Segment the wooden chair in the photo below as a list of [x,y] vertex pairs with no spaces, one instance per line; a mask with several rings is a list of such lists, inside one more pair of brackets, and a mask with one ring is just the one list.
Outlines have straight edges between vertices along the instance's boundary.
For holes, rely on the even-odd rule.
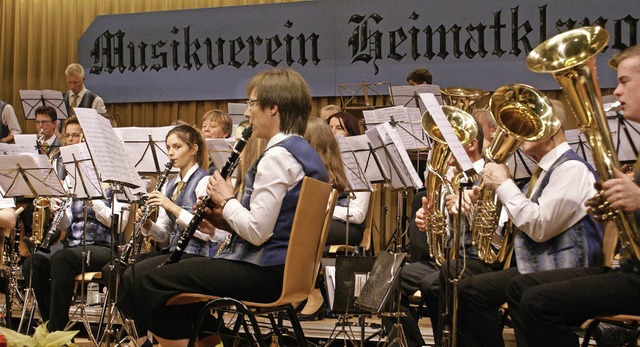
[[[363,248],[367,253],[371,252],[371,242],[372,234],[373,226],[372,228],[376,193],[371,192],[370,199],[366,215],[364,220],[365,224],[365,228],[363,232],[363,236],[359,246]],[[355,248],[353,246],[343,245],[330,245],[329,250],[329,254],[336,254],[340,252],[344,252],[346,248],[347,252],[354,252]]]
[[[242,326],[256,345],[265,346],[255,314],[267,314],[273,329],[282,344],[283,335],[282,320],[277,325],[274,312],[285,312],[292,325],[299,346],[307,346],[305,338],[292,303],[304,300],[311,292],[314,286],[320,264],[320,260],[324,247],[338,195],[337,191],[332,189],[330,184],[306,177],[303,181],[289,240],[289,245],[286,256],[284,272],[283,286],[280,298],[273,303],[257,303],[194,293],[186,293],[177,295],[168,300],[167,305],[177,305],[208,302],[200,311],[189,341],[189,346],[194,346],[196,339],[206,315],[213,311],[224,309],[238,314],[233,330],[236,335]],[[248,318],[251,330],[243,317]]]

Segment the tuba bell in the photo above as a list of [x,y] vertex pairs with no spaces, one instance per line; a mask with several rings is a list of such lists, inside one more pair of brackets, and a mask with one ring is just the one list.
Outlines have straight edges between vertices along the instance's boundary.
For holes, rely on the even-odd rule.
[[[552,105],[546,96],[532,87],[522,84],[514,84],[501,87],[494,92],[489,102],[490,113],[499,127],[490,146],[485,152],[485,160],[500,164],[505,163],[520,146],[523,141],[540,141],[548,138],[556,133],[560,124]],[[477,248],[479,258],[490,264],[504,261],[509,254],[513,246],[511,233],[506,229],[500,247],[493,246],[493,239],[502,206],[493,189],[484,186],[480,191],[471,228],[472,232],[472,240]]]
[[[428,242],[429,253],[439,266],[445,262],[445,248],[447,240],[446,223],[442,203],[442,188],[445,188],[447,193],[453,194],[455,190],[454,183],[450,182],[445,176],[449,166],[449,161],[452,153],[431,114],[427,111],[422,116],[422,127],[427,134],[434,142],[427,167],[427,172],[425,180],[425,186],[427,193],[427,209],[425,213],[426,230]],[[465,144],[476,138],[478,130],[477,124],[471,115],[464,111],[454,107],[444,105],[442,109],[461,143]]]
[[[551,73],[558,82],[567,98],[580,129],[586,136],[591,147],[595,168],[600,180],[605,181],[614,177],[614,169],[620,169],[620,165],[602,104],[602,98],[596,75],[595,57],[606,45],[608,41],[608,32],[601,27],[593,26],[571,30],[557,35],[538,45],[529,55],[526,62],[529,69],[535,72],[544,73]],[[627,255],[636,261],[640,261],[640,227],[632,212],[612,211],[609,215],[610,219],[614,219],[620,232],[621,244],[626,250]]]
[[488,91],[480,89],[468,88],[451,87],[449,88],[444,88],[440,90],[443,101],[446,105],[452,106],[471,114],[479,101],[490,94]]

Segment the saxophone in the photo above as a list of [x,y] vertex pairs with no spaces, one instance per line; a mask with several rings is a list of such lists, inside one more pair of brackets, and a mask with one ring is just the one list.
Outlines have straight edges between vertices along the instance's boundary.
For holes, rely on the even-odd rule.
[[[538,45],[527,57],[527,67],[534,72],[545,73],[551,73],[560,85],[568,100],[580,129],[586,136],[591,147],[596,171],[600,180],[605,181],[614,177],[614,169],[620,169],[620,165],[602,104],[601,91],[598,84],[595,63],[595,56],[608,45],[608,32],[601,27],[592,26],[572,30],[559,34]],[[606,220],[614,220],[620,232],[621,246],[626,250],[627,256],[636,262],[640,262],[640,227],[632,212],[612,211],[603,215]],[[601,205],[601,202],[591,201],[596,205]]]
[[[446,222],[442,204],[442,188],[445,188],[447,194],[454,194],[456,182],[451,182],[445,177],[452,153],[430,113],[426,111],[422,116],[422,127],[427,134],[434,142],[427,167],[428,172],[424,182],[427,193],[427,209],[425,215],[426,230],[428,241],[429,253],[438,265],[445,263],[445,249],[447,241]],[[478,132],[477,123],[470,114],[452,106],[442,106],[443,111],[462,144],[466,144],[476,138]],[[458,252],[451,252],[453,256]]]
[[[542,141],[555,134],[560,126],[560,122],[548,98],[532,87],[521,84],[514,84],[501,87],[494,92],[489,102],[491,114],[498,125],[498,129],[490,146],[485,152],[485,162],[505,163],[520,146],[523,141]],[[512,235],[506,231],[501,247],[497,249],[493,246],[492,239],[497,227],[502,204],[497,198],[495,191],[485,186],[480,191],[471,228],[473,242],[477,247],[479,258],[489,264],[504,261],[509,253],[512,246]]]
[[[201,203],[191,220],[181,235],[176,248],[171,252],[167,258],[159,267],[178,262],[182,256],[189,242],[193,236],[198,226],[204,217],[205,208],[214,206],[210,196],[206,195],[201,202]],[[240,138],[235,145],[232,152],[224,165],[220,171],[221,176],[225,179],[232,173],[239,163],[241,153],[252,134],[252,126],[245,128]],[[228,245],[231,242],[226,240],[221,247]]]
[[[145,204],[142,215],[139,221],[135,223],[135,227],[132,233],[128,242],[123,249],[120,257],[119,262],[124,265],[129,265],[129,259],[134,247],[135,242],[142,234],[142,229],[149,216],[153,213],[155,209],[151,208]],[[155,187],[154,187],[153,191],[160,191],[166,182],[171,170],[173,166],[173,161],[169,161],[169,162],[165,164],[165,168],[158,180]]]

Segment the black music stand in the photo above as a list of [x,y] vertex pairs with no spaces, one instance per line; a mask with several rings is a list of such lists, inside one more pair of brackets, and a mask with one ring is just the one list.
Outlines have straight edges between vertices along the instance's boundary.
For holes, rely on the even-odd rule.
[[[96,169],[100,182],[110,183],[113,192],[112,211],[112,220],[116,220],[114,208],[118,190],[122,191],[124,187],[134,189],[142,187],[144,183],[129,160],[124,145],[120,140],[108,120],[97,113],[96,109],[86,108],[76,108],[75,111],[83,131],[88,151]],[[103,336],[105,345],[110,346],[113,337],[111,308],[107,312],[107,327]],[[111,237],[112,243],[111,251],[112,259],[120,255],[114,254],[114,250],[119,249],[119,228],[115,222],[116,228]],[[111,295],[107,295],[103,310],[110,306]],[[107,282],[107,287],[110,294],[113,290],[110,276]],[[121,160],[124,153],[126,161]]]
[[[19,155],[4,156],[2,161],[0,161],[0,186],[5,193],[4,197],[15,197],[34,198],[39,196],[56,197],[61,197],[66,196],[65,190],[57,176],[48,158],[44,155],[18,154]],[[25,333],[28,335],[37,305],[34,292],[31,286],[32,270],[29,277],[27,290],[23,300],[22,315],[20,323],[17,331],[21,333],[23,325],[26,323]]]
[[[166,127],[144,128],[135,127],[119,128],[114,129],[117,136],[123,140],[124,147],[132,165],[138,173],[158,174],[162,172],[165,164],[169,161],[165,143],[166,135],[175,126],[164,126]],[[177,173],[177,169],[172,171]]]
[[19,93],[25,116],[25,119],[36,119],[35,109],[41,106],[51,106],[56,109],[57,119],[64,119],[68,118],[68,114],[62,93],[62,92],[55,90],[20,90]]

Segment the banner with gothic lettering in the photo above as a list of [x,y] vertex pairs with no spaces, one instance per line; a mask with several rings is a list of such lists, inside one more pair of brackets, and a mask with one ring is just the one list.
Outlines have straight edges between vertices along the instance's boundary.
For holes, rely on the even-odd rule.
[[610,33],[609,45],[598,57],[600,87],[615,87],[615,72],[605,64],[612,55],[637,42],[640,8],[636,0],[582,0],[578,1],[548,0],[428,0],[318,0],[302,2],[102,16],[97,17],[78,42],[78,59],[87,71],[87,85],[108,103],[195,100],[241,99],[246,97],[244,87],[257,71],[273,67],[290,67],[300,72],[308,82],[314,96],[339,96],[338,84],[389,82],[393,85],[405,85],[407,73],[418,67],[428,68],[434,76],[434,83],[444,87],[466,87],[492,90],[507,83],[527,83],[539,89],[559,89],[551,75],[531,73],[525,66],[526,56],[537,44],[559,32],[586,25],[601,25]]

